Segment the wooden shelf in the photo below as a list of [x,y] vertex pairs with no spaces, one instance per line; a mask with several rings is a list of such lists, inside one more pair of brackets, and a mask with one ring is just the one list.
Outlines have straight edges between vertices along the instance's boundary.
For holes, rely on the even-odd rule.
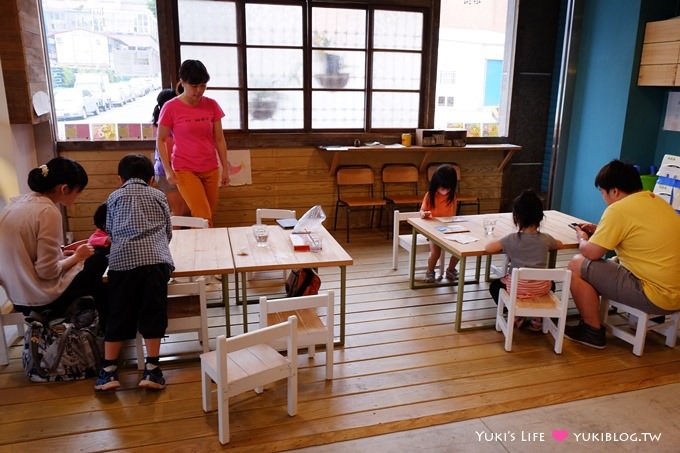
[[380,146],[348,147],[342,150],[328,150],[320,148],[320,152],[325,153],[332,153],[332,158],[329,164],[329,174],[334,175],[338,167],[342,164],[343,156],[355,156],[360,153],[367,153],[371,154],[380,153],[391,153],[389,155],[409,153],[419,155],[419,170],[424,171],[428,164],[433,161],[442,160],[435,157],[445,153],[459,153],[498,152],[506,152],[496,170],[502,171],[515,153],[521,150],[521,146],[509,144],[469,144],[463,147],[429,146],[415,146],[399,148],[384,145]]
[[638,86],[680,86],[680,17],[672,19],[647,23],[645,31],[638,78]]

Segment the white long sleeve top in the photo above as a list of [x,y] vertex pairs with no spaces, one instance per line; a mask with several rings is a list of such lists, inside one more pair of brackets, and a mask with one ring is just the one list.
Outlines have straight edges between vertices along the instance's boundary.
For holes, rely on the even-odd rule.
[[41,306],[51,303],[62,294],[83,267],[82,261],[65,271],[63,264],[65,257],[62,252],[63,236],[62,216],[58,207],[48,198],[40,194],[32,192],[14,199],[0,214],[0,283],[5,289],[11,301],[15,304],[29,306]]

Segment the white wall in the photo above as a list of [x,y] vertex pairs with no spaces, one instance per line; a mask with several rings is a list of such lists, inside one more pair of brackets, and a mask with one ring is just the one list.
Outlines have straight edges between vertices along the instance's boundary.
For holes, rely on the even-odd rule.
[[32,125],[10,125],[4,79],[2,77],[2,66],[0,60],[0,209],[6,205],[10,198],[28,191],[26,181],[28,172],[37,165],[36,151],[33,127]]

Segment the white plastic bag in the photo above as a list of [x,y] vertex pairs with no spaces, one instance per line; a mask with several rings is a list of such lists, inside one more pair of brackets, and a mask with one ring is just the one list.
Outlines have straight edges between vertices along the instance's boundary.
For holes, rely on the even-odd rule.
[[318,230],[322,223],[325,221],[326,217],[325,213],[320,205],[315,205],[310,209],[298,220],[296,225],[293,229],[294,234],[314,232],[314,231]]

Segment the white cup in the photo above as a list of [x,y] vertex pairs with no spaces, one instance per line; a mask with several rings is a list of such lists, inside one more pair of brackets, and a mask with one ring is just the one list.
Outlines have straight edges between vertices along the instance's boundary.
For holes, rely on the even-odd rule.
[[258,224],[252,226],[253,234],[255,238],[257,247],[266,247],[268,238],[268,230],[266,225]]
[[486,235],[492,235],[494,231],[496,223],[496,219],[483,219],[483,225],[484,231]]

